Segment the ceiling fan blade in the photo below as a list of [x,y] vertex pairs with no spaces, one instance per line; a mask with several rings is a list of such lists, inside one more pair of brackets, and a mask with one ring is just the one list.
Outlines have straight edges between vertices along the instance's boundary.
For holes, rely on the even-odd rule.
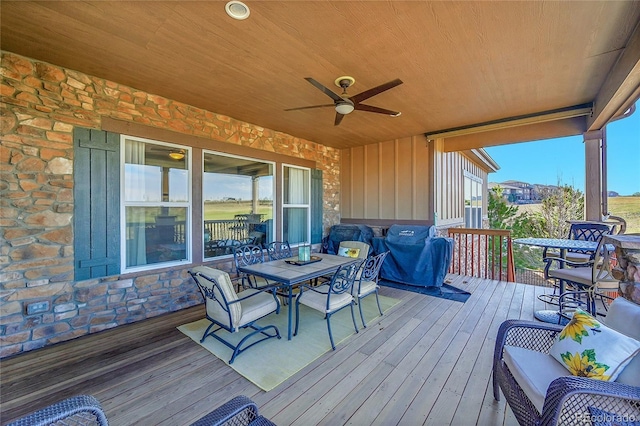
[[386,115],[397,116],[401,114],[400,112],[396,111],[394,111],[373,106],[361,104],[356,104],[355,106],[355,110],[365,111],[369,112],[385,114]]
[[345,115],[336,112],[335,123],[334,121],[334,126],[338,126],[341,122],[344,116]]
[[335,104],[327,104],[323,105],[319,105],[311,106],[301,107],[286,109],[283,111],[291,111],[300,110],[317,108],[328,107],[335,107]]
[[399,78],[394,80],[386,83],[360,93],[348,98],[356,104],[376,95],[390,89],[395,87],[403,83]]
[[338,95],[317,81],[310,77],[307,77],[306,80],[320,90],[326,94],[330,97],[335,101],[342,101],[342,98]]

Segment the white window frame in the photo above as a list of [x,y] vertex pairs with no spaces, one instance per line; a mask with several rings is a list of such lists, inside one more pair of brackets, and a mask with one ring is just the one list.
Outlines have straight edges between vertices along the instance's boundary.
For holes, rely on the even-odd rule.
[[[121,273],[131,273],[135,272],[159,269],[192,263],[192,248],[193,244],[192,237],[192,215],[193,185],[192,178],[193,174],[192,163],[192,151],[191,147],[169,143],[161,141],[127,135],[120,135],[120,191],[121,197],[120,216],[121,230],[120,228],[121,258]],[[147,144],[159,145],[177,149],[184,151],[187,155],[187,173],[188,191],[187,189],[188,202],[164,202],[126,201],[124,196],[125,190],[125,146],[126,140],[133,140]],[[126,234],[127,236],[126,223],[126,207],[186,207],[185,228],[185,255],[186,259],[178,261],[171,261],[132,267],[127,267]]]
[[[477,229],[483,229],[484,205],[484,200],[485,196],[483,188],[484,183],[482,179],[468,171],[464,170],[463,173],[463,205],[467,198],[466,187],[466,181],[468,178],[471,182],[471,205],[469,206],[471,211],[471,224],[470,228]],[[480,207],[473,207],[474,186],[479,186],[479,192],[475,196],[480,195],[482,201]],[[467,206],[464,204],[464,221],[466,227],[467,225]],[[473,214],[473,210],[480,208],[480,217],[478,218],[476,214]],[[479,220],[479,224],[475,222]]]
[[[309,168],[283,163],[281,171],[281,194],[282,203],[280,215],[284,221],[284,208],[306,208],[307,212],[307,234],[304,241],[301,243],[290,244],[293,248],[306,242],[308,244],[311,240],[311,169]],[[284,171],[285,167],[307,171],[309,177],[308,182],[307,195],[308,193],[308,202],[305,204],[286,204],[284,199],[285,187],[284,177],[285,175]],[[283,241],[284,235],[284,222],[278,232],[279,238]]]
[[[205,160],[205,156],[208,154],[245,160],[258,162],[271,165],[273,172],[272,187],[273,201],[272,212],[273,218],[272,223],[274,237],[276,234],[275,226],[277,218],[277,214],[276,201],[277,197],[276,190],[277,168],[275,162],[252,157],[241,156],[212,150],[202,150],[201,167],[202,172],[201,189],[200,187],[202,201],[201,212],[202,212],[200,225],[203,226],[205,220],[204,216],[205,208],[204,186]],[[233,256],[234,255],[229,255],[209,257],[205,257],[204,245],[203,248],[203,259],[207,261]]]

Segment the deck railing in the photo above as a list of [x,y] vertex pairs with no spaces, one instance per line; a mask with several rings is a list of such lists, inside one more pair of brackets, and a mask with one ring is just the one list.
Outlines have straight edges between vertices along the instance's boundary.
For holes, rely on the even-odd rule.
[[225,240],[229,239],[242,240],[248,237],[248,229],[247,222],[245,221],[234,219],[228,220],[205,220],[204,223],[205,234],[209,234],[211,240]]
[[515,272],[512,247],[512,242],[509,230],[457,228],[450,228],[447,233],[455,242],[452,262],[449,272],[457,274],[489,279],[504,280],[511,282],[515,282]]

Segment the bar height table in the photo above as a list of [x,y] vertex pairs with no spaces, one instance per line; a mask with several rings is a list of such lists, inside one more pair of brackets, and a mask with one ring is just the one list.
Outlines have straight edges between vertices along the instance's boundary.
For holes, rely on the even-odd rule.
[[[565,239],[549,238],[519,238],[512,241],[515,243],[546,248],[551,248],[560,249],[560,258],[565,258],[567,250],[579,250],[593,252],[597,251],[598,241],[592,241]],[[558,310],[539,310],[534,313],[535,318],[543,322],[559,324],[563,318]],[[560,294],[564,294],[564,281],[560,279]],[[607,250],[614,250],[613,245],[607,244]],[[562,267],[562,262],[559,266]]]

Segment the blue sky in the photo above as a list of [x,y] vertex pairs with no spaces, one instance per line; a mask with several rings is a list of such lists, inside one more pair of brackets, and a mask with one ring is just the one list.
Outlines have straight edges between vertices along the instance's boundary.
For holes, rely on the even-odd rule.
[[[489,182],[500,182],[508,180],[516,180],[532,183],[555,185],[559,183],[571,185],[584,192],[584,154],[583,137],[576,136],[485,148],[487,152],[500,165],[500,170],[489,175]],[[607,126],[608,162],[608,190],[617,192],[621,195],[630,195],[640,191],[640,102],[638,108],[630,117],[616,121]]]
[[[216,173],[205,173],[204,178],[204,197],[205,201],[212,200],[222,200],[223,198],[230,197],[240,200],[252,200],[252,184],[250,176],[224,174]],[[266,199],[273,200],[273,176],[265,176],[259,179],[259,199]]]

